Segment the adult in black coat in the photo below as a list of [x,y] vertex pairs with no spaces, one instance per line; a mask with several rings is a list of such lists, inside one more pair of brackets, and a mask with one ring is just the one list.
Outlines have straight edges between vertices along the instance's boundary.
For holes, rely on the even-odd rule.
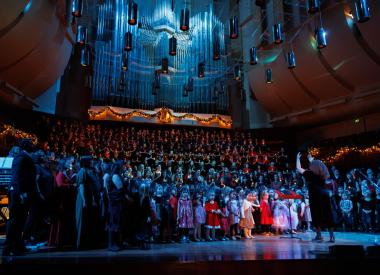
[[8,189],[9,193],[8,195],[9,199],[9,214],[10,214],[7,226],[7,232],[3,255],[9,256],[16,255],[22,255],[26,250],[22,236],[24,227],[30,207],[35,199],[37,193],[36,186],[36,168],[33,160],[30,154],[33,149],[33,143],[28,139],[22,139],[19,144],[21,151],[13,160],[12,167],[12,178]]

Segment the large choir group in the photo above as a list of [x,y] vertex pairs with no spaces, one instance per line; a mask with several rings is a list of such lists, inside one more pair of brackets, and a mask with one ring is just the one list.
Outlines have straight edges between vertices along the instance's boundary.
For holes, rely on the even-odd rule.
[[[79,248],[101,247],[108,243],[109,250],[120,250],[126,245],[149,248],[150,243],[217,241],[244,239],[253,239],[255,234],[266,235],[295,233],[313,229],[307,186],[303,178],[294,167],[294,157],[288,159],[286,146],[255,138],[251,132],[215,129],[150,127],[109,125],[43,118],[34,129],[40,140],[39,149],[32,153],[37,173],[36,184],[37,196],[30,208],[23,235],[25,242],[33,243],[47,242],[49,246]],[[360,230],[368,232],[379,229],[380,172],[375,169],[352,169],[343,173],[331,166],[331,177],[326,186],[330,193],[336,227],[346,230]],[[20,152],[15,146],[10,154],[14,156]],[[289,196],[284,200],[285,195],[294,194],[294,199]]]

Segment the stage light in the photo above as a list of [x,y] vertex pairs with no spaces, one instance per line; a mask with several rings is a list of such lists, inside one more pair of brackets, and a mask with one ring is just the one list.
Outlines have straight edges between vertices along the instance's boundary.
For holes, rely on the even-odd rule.
[[310,14],[314,14],[320,10],[320,1],[318,0],[307,0],[306,2],[307,12]]
[[296,67],[296,63],[294,51],[292,50],[290,51],[289,51],[287,55],[288,67],[290,69],[292,69]]
[[128,54],[127,52],[123,52],[122,55],[122,70],[124,71],[128,71]]
[[169,55],[174,56],[176,55],[177,44],[177,40],[174,36],[170,38],[169,41]]
[[239,33],[238,18],[239,17],[235,16],[231,18],[230,19],[230,39],[237,39],[239,35]]
[[81,25],[78,25],[76,38],[76,42],[82,45],[87,43],[87,28]]
[[89,46],[84,46],[84,47],[81,51],[81,65],[84,67],[90,66],[91,59],[91,55]]
[[256,65],[258,61],[257,53],[257,49],[256,47],[252,47],[251,49],[250,47],[250,64],[252,65]]
[[161,63],[162,69],[162,73],[167,74],[168,74],[169,70],[168,58],[162,58],[162,63],[161,61],[162,65]]
[[280,23],[273,25],[273,39],[275,44],[281,44],[283,41],[282,27]]
[[75,17],[80,17],[82,16],[83,6],[83,1],[81,0],[73,0],[72,3],[72,15]]
[[240,65],[236,65],[234,68],[234,79],[238,81],[241,81],[242,77],[242,74]]
[[220,44],[218,40],[217,40],[213,42],[213,60],[218,61],[216,60],[220,60],[221,56],[220,53]]
[[186,8],[181,10],[180,19],[180,30],[184,31],[188,31],[189,29],[189,22],[190,14],[188,9]]
[[133,1],[129,1],[128,8],[128,24],[131,25],[136,25],[137,23],[137,19],[138,5]]
[[124,51],[131,51],[132,49],[132,33],[128,31],[128,32],[125,33],[124,38]]
[[194,88],[193,82],[194,82],[192,77],[189,77],[187,85],[187,89],[190,93],[191,92],[195,89]]
[[198,78],[204,78],[205,74],[205,64],[202,62],[198,64]]
[[355,0],[355,8],[356,18],[357,22],[361,23],[365,22],[369,20],[371,16],[370,13],[369,5],[367,0]]
[[320,49],[325,48],[327,46],[326,33],[323,27],[320,27],[315,30],[316,41],[317,43],[317,48]]
[[266,83],[269,84],[273,83],[272,74],[272,70],[273,69],[270,68],[266,69],[265,74],[266,79]]

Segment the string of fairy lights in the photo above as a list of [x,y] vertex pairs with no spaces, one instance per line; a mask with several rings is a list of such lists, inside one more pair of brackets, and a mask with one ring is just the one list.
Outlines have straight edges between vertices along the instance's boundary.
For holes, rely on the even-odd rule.
[[157,119],[161,122],[168,123],[174,120],[178,120],[191,119],[203,124],[208,124],[217,123],[222,126],[230,128],[232,125],[232,121],[225,119],[219,115],[213,115],[209,117],[205,118],[196,115],[191,113],[187,113],[178,115],[173,114],[171,110],[166,108],[162,108],[157,111],[153,113],[150,113],[139,110],[134,110],[129,112],[123,113],[118,112],[109,106],[108,106],[101,110],[97,111],[89,110],[88,113],[91,120],[98,120],[104,118],[108,115],[110,115],[115,119],[127,121],[134,117],[139,117],[147,119]]
[[321,157],[321,149],[314,147],[313,147],[309,149],[309,153],[313,156],[317,158],[319,158],[323,161],[329,164],[333,164],[338,162],[342,160],[343,158],[352,153],[358,153],[364,156],[367,156],[376,154],[380,154],[380,141],[379,143],[374,145],[361,148],[360,148],[356,146],[349,147],[351,146],[344,146],[339,148],[334,151],[329,153],[325,156]]
[[2,125],[0,125],[0,138],[3,138],[7,136],[11,136],[16,138],[17,139],[30,139],[34,145],[38,143],[38,138],[33,134],[28,133],[17,129],[10,125],[4,124]]

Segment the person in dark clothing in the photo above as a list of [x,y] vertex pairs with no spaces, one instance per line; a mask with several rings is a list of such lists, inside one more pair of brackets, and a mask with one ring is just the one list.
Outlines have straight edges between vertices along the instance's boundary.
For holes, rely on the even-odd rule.
[[22,255],[26,250],[22,236],[24,227],[28,214],[28,212],[35,199],[37,193],[36,186],[36,168],[32,158],[29,153],[33,151],[33,143],[28,139],[22,139],[20,143],[21,152],[13,159],[12,168],[12,177],[8,191],[10,217],[7,226],[7,232],[3,255],[5,256]]
[[310,210],[311,210],[312,222],[316,230],[316,234],[315,241],[323,241],[321,233],[321,228],[325,227],[329,228],[330,236],[329,242],[335,242],[334,232],[333,234],[334,224],[333,213],[331,204],[330,195],[328,191],[325,186],[326,180],[330,176],[327,168],[325,164],[319,160],[314,160],[310,154],[308,155],[309,165],[309,169],[303,169],[301,166],[301,153],[297,154],[296,166],[299,173],[303,175],[307,183],[307,187],[309,192]]

